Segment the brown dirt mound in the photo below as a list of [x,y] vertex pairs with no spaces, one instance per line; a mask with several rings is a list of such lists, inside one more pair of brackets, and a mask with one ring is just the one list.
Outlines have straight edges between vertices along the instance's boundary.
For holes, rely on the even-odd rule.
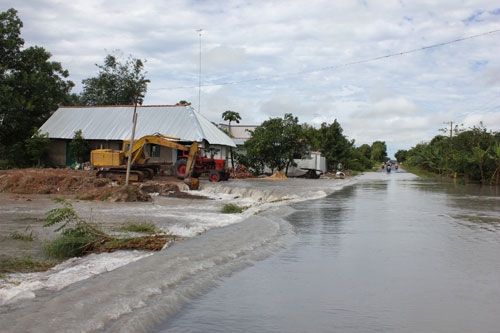
[[0,192],[20,194],[50,194],[74,196],[76,198],[82,200],[137,201],[150,201],[151,197],[150,193],[161,193],[159,195],[174,196],[182,191],[184,185],[179,181],[167,178],[163,179],[150,181],[146,183],[132,183],[127,187],[121,185],[106,178],[96,178],[94,171],[73,170],[69,169],[39,169],[5,170],[0,171]]
[[271,176],[263,178],[263,179],[270,180],[284,180],[288,179],[288,178],[283,171],[278,171],[280,172],[277,172]]
[[9,170],[1,171],[0,176],[0,191],[5,192],[23,194],[72,194],[81,193],[94,188],[95,173],[91,171],[77,171],[69,169],[24,169],[20,170]]

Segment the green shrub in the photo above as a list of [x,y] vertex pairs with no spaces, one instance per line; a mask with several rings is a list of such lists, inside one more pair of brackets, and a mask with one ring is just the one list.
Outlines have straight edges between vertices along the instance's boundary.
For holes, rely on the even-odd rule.
[[33,241],[35,238],[34,234],[33,236],[33,231],[30,231],[28,234],[29,228],[28,226],[25,230],[26,232],[23,233],[23,232],[14,231],[10,233],[10,237],[17,240],[28,241]]
[[46,253],[49,257],[61,259],[83,256],[88,252],[93,250],[97,241],[102,237],[95,232],[95,228],[82,224],[80,224],[74,227],[65,229],[58,238],[55,239],[46,243],[44,249]]
[[245,208],[231,203],[229,204],[225,204],[222,208],[221,212],[225,214],[241,213],[242,212],[246,209]]
[[43,271],[48,269],[54,266],[55,262],[44,262],[35,260],[28,256],[22,258],[13,258],[2,260],[0,260],[0,274],[18,272],[24,272]]
[[[44,227],[49,227],[61,223],[63,224],[55,230],[57,232],[63,230],[60,236],[54,240],[45,244],[45,252],[49,257],[60,258],[69,258],[77,256],[82,256],[91,251],[100,243],[111,238],[97,228],[80,219],[76,212],[73,208],[71,203],[63,199],[58,198],[54,198],[54,201],[61,203],[63,207],[50,210],[47,214],[45,221]],[[74,224],[74,227],[68,227],[69,224]]]
[[126,222],[126,223],[122,225],[118,230],[125,231],[141,233],[147,233],[151,234],[156,232],[156,227],[153,223],[149,222]]

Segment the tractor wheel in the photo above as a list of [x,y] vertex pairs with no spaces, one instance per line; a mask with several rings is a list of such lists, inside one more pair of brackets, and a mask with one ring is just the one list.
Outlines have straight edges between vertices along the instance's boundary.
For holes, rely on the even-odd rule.
[[180,159],[176,161],[174,165],[174,174],[177,178],[182,179],[184,179],[186,175],[186,170],[187,160],[185,159]]
[[221,180],[223,181],[227,181],[230,177],[230,172],[226,171],[223,171],[221,172],[222,174]]
[[220,172],[216,170],[211,170],[209,176],[209,180],[212,182],[219,182],[221,180],[221,176]]

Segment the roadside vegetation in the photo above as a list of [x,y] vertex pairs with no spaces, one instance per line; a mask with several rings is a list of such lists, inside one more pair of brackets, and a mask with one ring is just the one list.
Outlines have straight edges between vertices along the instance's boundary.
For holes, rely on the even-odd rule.
[[36,272],[45,271],[51,268],[57,264],[57,261],[44,261],[36,260],[28,256],[23,258],[13,258],[4,260],[0,260],[0,277],[3,277],[3,275],[8,273],[23,272]]
[[157,232],[156,227],[153,223],[145,221],[143,222],[135,222],[129,221],[125,223],[119,228],[116,230],[123,231],[134,232],[139,233],[143,233],[152,234]]
[[33,241],[36,237],[33,233],[29,226],[27,228],[26,226],[25,232],[14,231],[10,233],[10,237],[13,239],[24,241]]
[[453,136],[436,135],[430,142],[419,144],[407,151],[402,149],[395,154],[399,162],[403,162],[406,170],[411,171],[417,169],[438,175],[456,178],[465,183],[479,183],[485,185],[499,185],[500,177],[500,133],[489,131],[481,124],[468,129],[461,129],[457,127],[452,131]]
[[73,208],[71,203],[63,199],[55,198],[54,200],[62,205],[62,207],[53,209],[48,212],[45,221],[44,227],[50,227],[57,226],[55,232],[61,232],[59,236],[45,245],[45,251],[48,257],[58,259],[64,259],[83,256],[91,253],[110,252],[123,249],[150,250],[157,251],[162,249],[167,243],[175,240],[175,236],[171,235],[161,234],[151,235],[156,231],[154,227],[151,223],[132,223],[124,225],[122,230],[131,231],[150,234],[149,235],[136,237],[121,237],[109,235],[98,226],[87,222],[79,217]]
[[[143,102],[149,81],[145,76],[144,61],[130,56],[124,59],[118,50],[106,56],[102,65],[96,64],[98,71],[96,76],[82,80],[83,89],[80,95],[70,92],[75,85],[69,78],[69,72],[60,62],[52,61],[50,52],[41,46],[26,46],[21,34],[23,23],[15,9],[11,8],[0,13],[0,38],[2,42],[0,50],[0,119],[0,169],[51,166],[47,160],[50,141],[46,133],[40,133],[39,128],[60,105],[133,105],[137,99],[138,105]],[[88,160],[88,148],[80,130],[71,144],[72,157],[77,161]]]
[[227,214],[233,214],[242,213],[245,209],[246,211],[246,207],[242,207],[235,204],[234,204],[231,203],[223,205],[223,206],[221,210],[222,213]]
[[323,123],[318,129],[306,123],[300,124],[298,118],[286,113],[283,118],[272,118],[264,122],[251,133],[252,137],[245,142],[246,155],[237,156],[239,163],[249,167],[253,174],[261,174],[267,166],[273,174],[276,171],[284,171],[287,175],[289,168],[296,166],[295,159],[305,158],[310,151],[319,151],[326,159],[329,172],[344,171],[364,171],[371,170],[374,165],[388,160],[386,143],[382,141],[374,141],[372,145],[364,144],[357,147],[353,139],[349,140],[344,134],[340,123],[335,119],[331,124]]

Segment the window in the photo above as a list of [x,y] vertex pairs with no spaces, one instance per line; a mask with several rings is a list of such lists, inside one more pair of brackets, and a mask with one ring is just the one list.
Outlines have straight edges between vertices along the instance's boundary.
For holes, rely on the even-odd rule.
[[161,146],[153,144],[150,144],[150,157],[160,157],[160,154]]

